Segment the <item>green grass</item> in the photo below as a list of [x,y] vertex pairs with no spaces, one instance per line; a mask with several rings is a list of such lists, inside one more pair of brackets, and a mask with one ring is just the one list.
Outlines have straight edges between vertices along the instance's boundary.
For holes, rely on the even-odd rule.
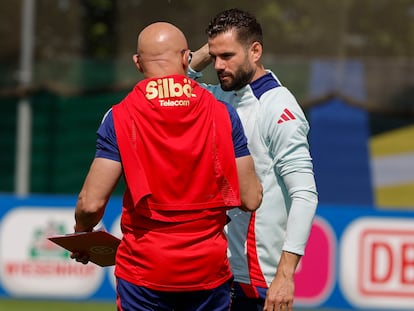
[[2,299],[0,299],[0,310],[25,311],[81,311],[116,311],[116,306],[115,302],[78,302],[56,301],[30,300],[3,299]]
[[[79,302],[57,301],[29,300],[7,299],[0,299],[0,310],[25,311],[116,311],[116,306],[115,302]],[[340,311],[336,309],[321,309],[295,308],[295,311]]]

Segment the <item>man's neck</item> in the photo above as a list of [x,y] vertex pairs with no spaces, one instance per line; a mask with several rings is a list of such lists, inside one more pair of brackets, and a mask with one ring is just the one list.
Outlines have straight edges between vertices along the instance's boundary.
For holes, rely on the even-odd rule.
[[266,70],[265,70],[263,65],[261,65],[257,67],[257,69],[254,74],[251,81],[250,82],[250,83],[258,79],[263,76],[267,73]]

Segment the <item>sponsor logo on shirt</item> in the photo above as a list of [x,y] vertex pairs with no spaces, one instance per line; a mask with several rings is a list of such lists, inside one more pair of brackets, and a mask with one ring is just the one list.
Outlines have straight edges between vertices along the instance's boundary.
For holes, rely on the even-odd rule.
[[159,100],[160,106],[188,106],[190,105],[190,101],[188,100]]
[[281,114],[279,119],[277,123],[280,124],[287,121],[291,120],[295,120],[296,118],[292,113],[291,111],[286,108],[287,109],[284,109],[282,114]]
[[[196,97],[196,95],[192,93],[193,89],[190,80],[185,78],[181,81],[176,82],[173,78],[163,78],[161,79],[153,80],[149,82],[146,87],[146,98],[150,100],[158,98],[161,106],[190,106],[190,97]],[[178,99],[172,99],[174,98],[180,98]]]

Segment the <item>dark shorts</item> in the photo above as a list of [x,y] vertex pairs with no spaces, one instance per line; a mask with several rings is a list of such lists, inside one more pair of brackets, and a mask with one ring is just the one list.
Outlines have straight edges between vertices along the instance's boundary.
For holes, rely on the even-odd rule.
[[254,287],[254,289],[246,289],[251,286],[246,287],[239,283],[234,282],[232,286],[231,293],[232,300],[231,307],[231,311],[261,311],[263,310],[266,294],[267,289],[259,287]]
[[135,285],[117,277],[117,310],[120,311],[230,311],[230,294],[231,280],[216,288],[211,290],[182,292],[168,292],[151,290],[144,287]]

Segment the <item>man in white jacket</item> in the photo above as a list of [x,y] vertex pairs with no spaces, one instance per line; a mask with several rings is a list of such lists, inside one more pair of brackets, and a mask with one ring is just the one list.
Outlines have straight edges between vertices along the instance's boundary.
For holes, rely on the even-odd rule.
[[307,136],[310,128],[302,110],[291,92],[281,84],[273,72],[265,69],[261,62],[263,47],[263,39],[261,26],[252,14],[236,9],[231,9],[220,13],[212,19],[207,28],[208,43],[193,53],[193,57],[189,70],[189,77],[200,78],[202,69],[212,62],[217,73],[220,85],[203,85],[219,99],[227,102],[235,107],[242,121],[248,141],[248,146],[254,159],[256,171],[263,186],[263,198],[261,206],[256,212],[248,213],[237,210],[229,211],[230,222],[227,227],[230,262],[234,278],[232,311],[283,310],[292,310],[294,295],[294,273],[306,246],[316,209],[318,200]]

